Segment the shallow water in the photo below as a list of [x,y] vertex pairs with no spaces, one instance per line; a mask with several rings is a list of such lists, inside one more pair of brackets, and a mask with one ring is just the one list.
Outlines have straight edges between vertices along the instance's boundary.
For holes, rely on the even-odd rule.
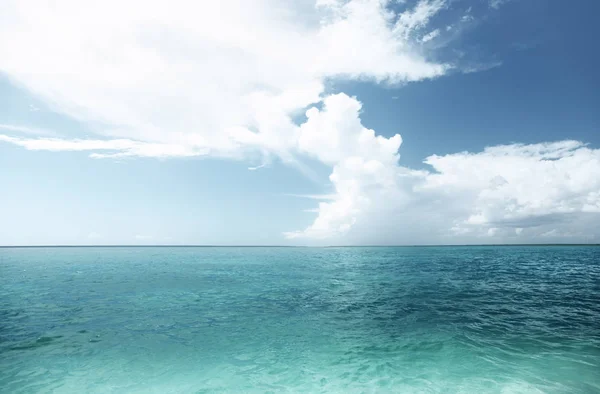
[[600,247],[547,247],[278,248],[0,248],[0,393],[112,393],[313,392],[367,393],[378,392],[425,393],[600,393]]

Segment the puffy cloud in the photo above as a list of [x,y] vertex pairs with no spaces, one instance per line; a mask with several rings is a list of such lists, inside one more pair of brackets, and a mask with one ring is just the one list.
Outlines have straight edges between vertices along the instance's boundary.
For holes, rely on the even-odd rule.
[[406,37],[410,36],[414,32],[424,28],[432,17],[440,12],[446,6],[446,2],[443,0],[430,0],[428,1],[420,1],[413,10],[406,12],[401,15],[397,24],[396,29],[398,31]]
[[394,188],[396,181],[398,150],[402,142],[399,133],[390,138],[375,135],[374,131],[366,128],[362,125],[359,116],[362,103],[344,94],[339,94],[326,98],[321,111],[313,107],[307,111],[307,121],[299,127],[298,150],[313,156],[322,162],[334,166],[330,178],[335,190],[334,200],[319,203],[319,216],[312,225],[303,231],[286,233],[287,238],[307,237],[314,238],[325,238],[346,233],[356,221],[357,216],[368,210],[373,194],[383,193]]
[[487,148],[482,153],[472,154],[465,153],[443,156],[432,156],[426,160],[438,173],[429,176],[426,188],[446,188],[461,193],[466,193],[472,195],[472,213],[464,223],[468,225],[503,224],[515,227],[524,227],[520,222],[535,217],[541,217],[552,214],[561,214],[581,212],[600,212],[600,178],[596,175],[600,169],[600,151],[587,148],[584,144],[576,141],[562,141],[553,143],[525,145],[516,144]]
[[426,158],[425,163],[431,166],[431,171],[416,171],[399,165],[397,151],[401,143],[400,135],[386,139],[363,127],[358,116],[361,106],[355,99],[340,94],[327,100],[322,111],[310,108],[307,122],[301,126],[300,148],[305,140],[316,148],[306,149],[323,161],[334,166],[330,177],[335,193],[333,200],[319,202],[317,219],[306,230],[287,233],[288,238],[328,238],[340,243],[421,243],[425,240],[436,243],[472,242],[491,237],[516,242],[515,237],[532,240],[564,236],[588,241],[597,233],[600,237],[600,226],[594,223],[600,216],[600,151],[577,141],[564,141],[526,145],[515,144],[490,147],[479,153],[466,152]]
[[327,97],[323,102],[323,110],[319,111],[316,107],[310,108],[306,113],[307,121],[301,125],[299,129],[298,146],[299,150],[315,157],[323,163],[334,165],[350,157],[359,157],[367,161],[375,159],[382,160],[388,163],[394,163],[398,160],[397,152],[402,141],[399,133],[390,138],[375,135],[375,132],[362,126],[359,116],[361,105],[359,101],[342,93]]
[[[66,0],[43,3],[32,0],[7,0],[0,15],[0,71],[44,101],[44,106],[84,122],[100,136],[93,139],[48,138],[21,126],[0,125],[8,134],[0,136],[0,140],[34,150],[89,152],[91,157],[183,157],[207,155],[237,159],[262,159],[259,169],[275,157],[301,168],[300,159],[309,156],[331,167],[332,194],[319,201],[314,222],[305,229],[286,233],[287,238],[345,240],[339,243],[377,243],[444,242],[509,237],[528,239],[600,231],[594,219],[600,210],[599,152],[575,141],[491,147],[481,152],[427,157],[431,171],[417,171],[398,165],[401,135],[386,138],[363,126],[360,120],[361,102],[344,94],[329,95],[325,87],[330,79],[357,79],[388,83],[402,83],[440,77],[451,67],[428,59],[421,44],[443,33],[428,26],[430,21],[449,5],[443,0],[421,0],[397,13],[387,0],[332,0],[281,2],[275,0],[194,2],[181,0],[167,2],[142,0],[89,2]],[[305,111],[307,120],[300,124],[295,120]],[[33,137],[14,136],[9,133],[29,132]]]
[[[361,102],[342,93],[325,98],[321,109],[314,107],[307,109],[306,121],[294,130],[289,150],[296,155],[306,155],[332,167],[330,179],[333,190],[330,194],[297,196],[318,200],[318,206],[308,211],[317,213],[314,222],[305,229],[284,233],[288,239],[317,240],[328,243],[420,243],[559,242],[563,240],[588,242],[600,236],[600,151],[577,141],[564,141],[526,145],[516,144],[489,147],[478,153],[464,152],[440,156],[434,155],[424,160],[432,169],[417,171],[399,165],[400,134],[386,139],[362,125],[360,118]],[[0,135],[0,139],[33,150],[66,151],[92,151],[92,157],[146,156],[151,157],[191,156],[204,154],[185,145],[173,145],[120,139],[106,140],[65,140],[53,138],[19,138]]]

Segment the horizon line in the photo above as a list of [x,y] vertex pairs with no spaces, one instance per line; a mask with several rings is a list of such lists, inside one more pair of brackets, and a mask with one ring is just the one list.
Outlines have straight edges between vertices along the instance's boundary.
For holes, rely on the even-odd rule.
[[254,248],[358,248],[362,247],[366,248],[385,247],[451,247],[502,246],[502,247],[511,246],[600,246],[600,243],[511,243],[509,244],[404,244],[376,245],[326,245],[322,246],[310,245],[238,245],[234,244],[228,245],[196,244],[95,244],[88,244],[76,245],[72,244],[28,245],[0,245],[0,248],[94,248],[129,247],[127,248],[142,247],[162,247],[166,248],[171,247],[177,247],[181,248],[185,247],[192,248]]

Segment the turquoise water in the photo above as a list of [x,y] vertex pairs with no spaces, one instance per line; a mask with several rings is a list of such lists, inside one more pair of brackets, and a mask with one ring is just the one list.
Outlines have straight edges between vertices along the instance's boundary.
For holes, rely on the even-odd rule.
[[600,393],[600,247],[431,247],[373,248],[52,248],[0,249],[0,393],[219,393],[223,392],[374,393]]

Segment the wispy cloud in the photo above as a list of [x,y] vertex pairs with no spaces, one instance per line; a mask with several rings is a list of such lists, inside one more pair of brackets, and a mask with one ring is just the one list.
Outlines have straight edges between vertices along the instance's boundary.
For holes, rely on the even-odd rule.
[[[392,83],[416,81],[444,76],[449,66],[426,59],[416,47],[414,33],[426,27],[430,19],[446,7],[445,0],[421,0],[413,7],[397,15],[385,2],[357,0],[321,2],[320,8],[305,7],[302,3],[288,2],[283,5],[273,0],[200,2],[176,0],[168,4],[161,1],[103,1],[91,7],[89,3],[72,0],[58,0],[50,6],[26,0],[8,0],[5,17],[12,23],[0,25],[0,70],[60,111],[81,121],[108,125],[111,136],[138,141],[174,145],[185,144],[204,149],[217,156],[242,156],[253,149],[280,156],[289,155],[294,133],[293,113],[321,100],[325,81],[330,78],[361,79]],[[99,21],[111,20],[110,33]],[[24,46],[35,50],[23,51]]]
[[[451,7],[448,0],[419,0],[400,13],[390,7],[391,2],[376,0],[321,0],[318,7],[308,7],[302,2],[282,2],[274,0],[174,1],[143,0],[90,2],[58,0],[49,4],[28,0],[8,0],[2,15],[12,23],[0,24],[0,70],[55,110],[99,129],[103,135],[90,139],[49,138],[43,131],[22,126],[0,125],[0,141],[32,150],[88,152],[92,158],[154,157],[160,158],[205,156],[252,160],[274,157],[312,176],[301,160],[309,158],[329,167],[332,195],[304,196],[316,200],[317,215],[311,226],[286,233],[289,238],[360,237],[423,233],[432,236],[515,236],[515,228],[527,228],[522,232],[549,231],[550,223],[533,220],[573,214],[594,214],[600,211],[599,153],[578,142],[567,141],[550,144],[500,146],[478,152],[428,157],[432,171],[416,171],[398,165],[401,135],[384,137],[361,124],[361,102],[343,93],[331,94],[325,82],[332,80],[363,80],[391,85],[444,77],[453,67],[429,55],[423,42],[443,42],[474,18],[470,9],[458,21],[445,21],[443,26],[431,26],[431,21]],[[476,65],[460,71],[480,71],[490,65]],[[492,1],[490,7],[498,7],[504,2]],[[295,121],[303,111],[307,120]]]
[[436,29],[423,36],[421,40],[424,43],[426,43],[434,39],[440,35],[440,30],[438,29]]
[[499,67],[503,64],[502,63],[501,61],[488,61],[490,62],[480,63],[469,63],[462,66],[462,71],[467,74],[472,73],[486,71],[494,68]]
[[[400,13],[393,10],[388,2],[376,0],[320,1],[318,7],[307,7],[301,2],[288,2],[283,5],[274,0],[201,2],[178,0],[171,2],[133,0],[126,2],[107,0],[90,7],[89,3],[72,0],[58,0],[51,6],[24,0],[8,0],[5,17],[12,23],[0,25],[0,70],[56,110],[85,123],[111,138],[111,142],[74,140],[6,140],[30,149],[65,150],[89,150],[94,158],[131,156],[182,157],[205,155],[241,159],[260,155],[278,157],[285,163],[298,163],[298,125],[293,120],[297,113],[327,97],[325,82],[332,79],[356,79],[393,84],[436,78],[445,75],[451,66],[427,58],[421,51],[420,41],[423,31],[435,31],[428,27],[432,18],[448,8],[445,0],[420,0]],[[111,20],[110,33],[98,21]],[[35,50],[23,51],[24,46]]]
[[503,5],[509,2],[511,0],[489,0],[489,6],[494,9],[498,9]]
[[49,136],[56,135],[56,133],[52,131],[43,129],[26,126],[16,125],[4,124],[0,124],[0,130],[4,130],[6,131],[18,133],[29,134],[39,136]]
[[315,194],[317,195],[309,194],[285,194],[285,196],[301,198],[302,198],[325,201],[328,200],[332,200],[336,198],[336,194]]
[[310,213],[319,213],[319,209],[317,208],[312,208],[310,209],[304,209],[303,212]]
[[186,157],[199,156],[206,153],[204,149],[198,148],[191,146],[169,144],[151,143],[136,141],[125,139],[103,140],[81,139],[69,140],[54,138],[19,138],[0,134],[0,141],[11,143],[23,147],[28,150],[41,151],[92,151],[89,157],[96,158],[119,158],[135,156],[138,157],[152,157],[156,158],[177,157]]

